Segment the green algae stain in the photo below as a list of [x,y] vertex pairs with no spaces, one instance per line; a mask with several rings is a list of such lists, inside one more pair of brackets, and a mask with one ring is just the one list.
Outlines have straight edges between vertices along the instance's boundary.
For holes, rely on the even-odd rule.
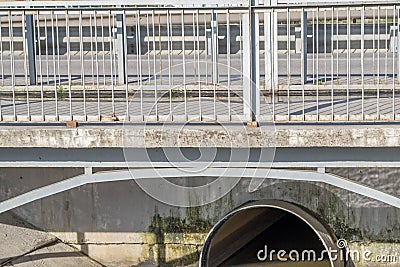
[[188,212],[186,218],[179,218],[181,217],[171,215],[163,217],[157,213],[154,214],[151,220],[151,223],[149,227],[149,232],[153,233],[157,235],[168,233],[207,233],[211,229],[212,225],[210,221],[201,218],[198,212],[193,212],[195,213]]
[[[161,266],[176,266],[189,265],[194,263],[198,260],[202,245],[208,232],[212,226],[211,222],[202,218],[202,213],[200,208],[190,208],[187,210],[185,218],[181,218],[178,214],[170,214],[167,216],[161,216],[156,208],[149,227],[149,232],[155,235],[156,245],[149,252]],[[172,259],[168,255],[173,255],[177,257]]]

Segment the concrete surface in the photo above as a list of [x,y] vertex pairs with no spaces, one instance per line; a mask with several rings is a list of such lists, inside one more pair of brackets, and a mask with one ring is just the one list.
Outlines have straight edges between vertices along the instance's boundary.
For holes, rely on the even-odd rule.
[[55,266],[64,267],[74,267],[78,266],[87,267],[98,267],[102,265],[90,259],[76,249],[63,243],[55,236],[40,230],[27,223],[12,213],[5,213],[0,215],[0,266],[11,266],[22,267],[26,266],[45,267],[51,267]]
[[[370,247],[376,255],[393,251],[397,252],[400,241],[400,214],[397,209],[368,198],[329,185],[313,183],[268,180],[255,192],[248,192],[249,179],[243,179],[232,191],[216,202],[201,207],[185,208],[172,207],[157,201],[142,191],[134,181],[128,181],[87,185],[21,206],[14,211],[25,220],[53,234],[66,243],[78,248],[84,253],[108,266],[130,266],[147,262],[163,263],[167,266],[185,266],[195,264],[207,232],[223,216],[234,209],[250,201],[265,199],[278,199],[298,204],[314,212],[331,227],[337,236],[345,239],[356,247],[363,246]],[[77,168],[0,168],[0,198],[6,199],[34,188],[73,176],[78,172]],[[399,168],[328,168],[327,172],[360,182],[377,189],[397,195],[399,191]],[[361,262],[358,266],[365,266]]]
[[280,147],[398,147],[400,143],[400,127],[396,125],[321,125],[294,125],[264,126],[257,128],[246,127],[242,125],[213,126],[201,125],[183,126],[171,124],[165,127],[157,126],[146,126],[139,124],[125,127],[110,124],[105,126],[81,126],[73,129],[59,126],[38,126],[20,127],[6,126],[0,127],[0,147],[29,148],[35,147],[54,148],[95,148],[99,147],[108,148],[134,147],[139,148],[176,147],[178,143],[180,147]]

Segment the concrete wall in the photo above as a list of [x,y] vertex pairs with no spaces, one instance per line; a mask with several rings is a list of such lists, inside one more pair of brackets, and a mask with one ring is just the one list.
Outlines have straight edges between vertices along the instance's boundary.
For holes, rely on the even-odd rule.
[[[264,199],[279,199],[299,204],[315,212],[319,217],[330,225],[338,237],[346,239],[355,248],[362,247],[370,247],[378,253],[396,252],[399,248],[400,238],[400,213],[397,209],[347,191],[322,184],[298,182],[285,182],[274,180],[265,181],[262,187],[252,194],[247,191],[249,180],[243,179],[229,194],[214,203],[198,208],[175,208],[158,202],[147,195],[132,181],[87,185],[16,208],[14,212],[35,226],[54,233],[64,241],[78,247],[85,253],[108,266],[127,266],[147,262],[162,263],[167,266],[183,265],[188,266],[195,264],[205,236],[213,224],[230,211],[249,201]],[[82,168],[0,168],[0,201],[32,189],[82,173]],[[400,188],[400,169],[390,168],[334,168],[326,171],[359,181],[388,193],[396,194]],[[358,263],[358,266],[367,266],[367,263]]]

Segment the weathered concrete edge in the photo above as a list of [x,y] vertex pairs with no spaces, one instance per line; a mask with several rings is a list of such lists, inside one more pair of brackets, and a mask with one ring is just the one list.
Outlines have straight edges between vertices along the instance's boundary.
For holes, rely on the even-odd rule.
[[134,147],[140,148],[145,147],[236,147],[367,147],[400,147],[400,126],[292,126],[279,126],[274,129],[270,127],[251,128],[231,126],[226,129],[210,126],[192,126],[183,128],[177,127],[162,127],[153,126],[144,128],[139,126],[131,127],[128,132],[121,127],[81,127],[70,129],[62,127],[18,127],[0,127],[0,147],[14,147],[19,148],[34,147],[57,148]]

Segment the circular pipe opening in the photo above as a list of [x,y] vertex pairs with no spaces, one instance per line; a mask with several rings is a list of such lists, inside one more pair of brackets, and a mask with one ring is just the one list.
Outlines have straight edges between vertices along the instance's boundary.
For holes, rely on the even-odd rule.
[[[339,257],[340,249],[337,245],[337,239],[332,230],[304,208],[288,202],[272,200],[267,200],[250,203],[228,214],[213,227],[207,237],[202,250],[199,263],[200,267],[234,266],[272,266],[277,267],[281,266],[310,267],[344,267],[343,258]],[[327,252],[337,250],[336,254]]]

